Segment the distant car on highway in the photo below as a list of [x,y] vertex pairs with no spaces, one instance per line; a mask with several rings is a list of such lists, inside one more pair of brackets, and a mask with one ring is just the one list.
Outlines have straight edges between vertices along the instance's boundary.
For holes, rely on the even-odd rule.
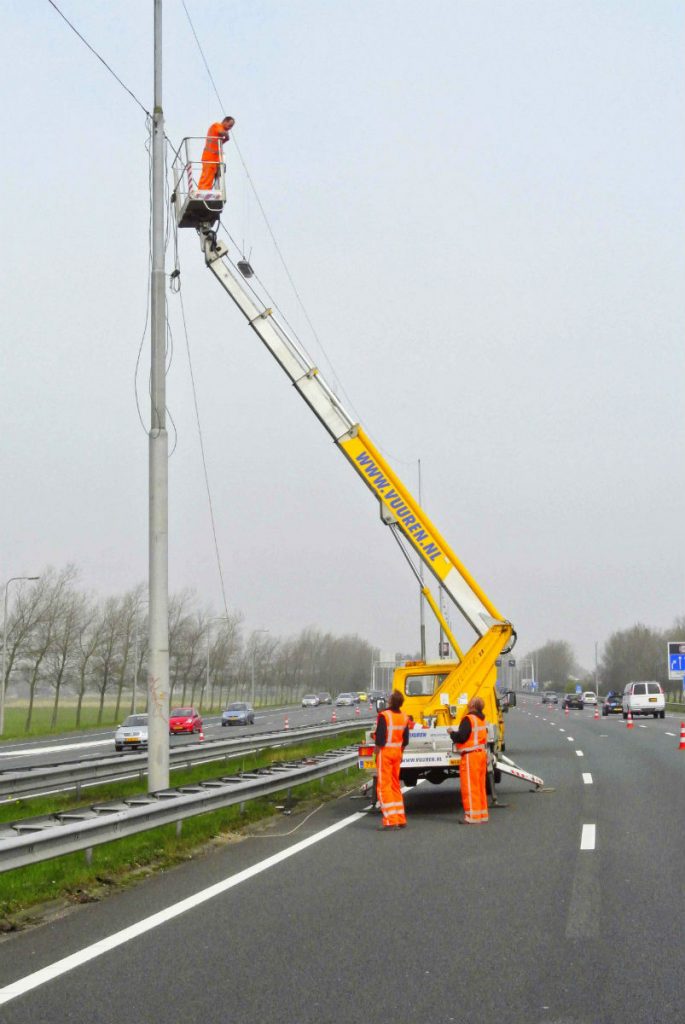
[[251,704],[244,702],[233,702],[223,711],[221,721],[222,727],[237,725],[242,725],[247,726],[255,723],[255,714]]
[[627,720],[628,710],[634,716],[651,714],[655,718],[665,718],[665,697],[661,684],[656,681],[643,681],[641,682],[632,682],[626,685],[622,698],[622,710],[623,718]]
[[553,691],[543,691],[541,703],[544,704],[559,704],[559,698],[557,693]]
[[315,707],[320,704],[320,700],[318,696],[314,694],[308,694],[303,697],[301,701],[302,707]]
[[321,693],[317,694],[320,704],[332,705],[332,697],[330,693],[326,692]]
[[579,693],[569,693],[564,696],[562,703],[562,707],[565,709],[574,709],[583,710],[584,704],[583,695]]
[[592,691],[587,691],[582,694],[584,703],[590,706],[596,706],[598,702],[596,694]]
[[203,720],[197,711],[192,707],[177,707],[170,711],[169,720],[169,730],[170,734],[188,733],[189,734],[202,732],[203,726]]
[[148,749],[148,714],[137,714],[128,716],[115,732],[114,738],[116,751],[122,751],[126,749]]
[[357,695],[356,693],[346,692],[338,695],[335,702],[337,706],[352,706],[358,702]]
[[366,702],[368,699],[368,695],[366,691],[357,691],[357,696],[359,700],[359,702]]
[[602,715],[606,717],[611,714],[620,714],[622,711],[622,695],[614,691],[610,691],[603,700],[602,707]]

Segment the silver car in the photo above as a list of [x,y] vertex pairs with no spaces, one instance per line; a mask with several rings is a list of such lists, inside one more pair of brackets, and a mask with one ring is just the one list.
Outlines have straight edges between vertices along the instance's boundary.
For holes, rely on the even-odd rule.
[[122,751],[126,749],[148,749],[148,714],[137,714],[128,716],[116,730],[114,738],[116,751]]

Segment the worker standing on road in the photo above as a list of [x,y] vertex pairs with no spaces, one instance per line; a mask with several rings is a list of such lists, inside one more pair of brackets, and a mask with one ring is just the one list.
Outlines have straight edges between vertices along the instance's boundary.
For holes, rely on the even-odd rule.
[[211,124],[208,130],[202,157],[203,168],[198,185],[198,190],[211,190],[219,174],[221,161],[221,145],[229,139],[229,133],[236,121],[230,116],[225,116],[222,121]]
[[377,781],[378,795],[382,816],[381,830],[387,831],[407,826],[400,783],[400,768],[403,751],[409,740],[409,719],[401,710],[405,695],[395,689],[390,696],[387,709],[378,714],[375,736],[375,751],[378,776]]
[[459,824],[480,824],[488,821],[488,808],[486,788],[488,730],[484,714],[484,700],[478,696],[469,701],[467,712],[456,731],[450,731],[450,735],[461,757],[460,768],[460,783],[464,817],[459,819]]

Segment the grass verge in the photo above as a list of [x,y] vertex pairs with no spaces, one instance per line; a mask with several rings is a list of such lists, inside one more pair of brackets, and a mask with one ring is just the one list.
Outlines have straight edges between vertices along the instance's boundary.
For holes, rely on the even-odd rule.
[[[57,734],[76,733],[99,728],[112,730],[130,714],[130,696],[128,703],[122,706],[119,715],[115,717],[115,705],[106,704],[103,709],[102,721],[98,722],[98,704],[83,704],[80,725],[76,726],[76,705],[66,703],[58,708],[56,724],[52,725],[52,705],[40,704],[34,706],[30,731],[26,729],[27,709],[25,705],[7,705],[5,711],[5,727],[2,739],[26,739]],[[205,717],[220,714],[223,708],[218,706],[212,708],[204,707],[201,714]],[[259,706],[262,711],[268,706]]]
[[[192,858],[212,844],[240,838],[245,827],[277,814],[276,805],[283,802],[283,794],[274,794],[263,799],[246,802],[243,814],[238,805],[184,820],[181,836],[177,836],[175,823],[133,837],[94,847],[91,864],[87,863],[83,851],[0,874],[0,933],[14,931],[37,922],[47,913],[46,903],[57,908],[70,904],[96,901],[119,888],[131,885],[152,873]],[[367,774],[353,769],[293,788],[292,797],[302,808],[315,800],[332,799],[359,786]],[[265,752],[230,762],[229,771],[249,770],[279,761],[294,760],[341,746],[338,737],[281,750]],[[83,807],[84,800],[76,801],[73,793],[30,800],[0,806],[0,822]],[[116,799],[146,790],[146,786],[136,781],[99,787],[92,802]],[[177,773],[173,780],[175,786],[220,776],[222,770],[214,763]],[[351,736],[350,743],[358,742],[363,735]]]

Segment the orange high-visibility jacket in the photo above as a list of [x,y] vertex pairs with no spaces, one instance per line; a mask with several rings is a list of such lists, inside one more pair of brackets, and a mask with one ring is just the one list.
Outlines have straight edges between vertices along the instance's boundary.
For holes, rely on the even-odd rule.
[[226,129],[222,122],[216,122],[209,126],[202,156],[202,162],[218,162],[220,155],[220,141],[222,136],[226,134]]
[[462,755],[468,753],[479,750],[487,750],[487,723],[474,714],[468,714],[468,718],[471,724],[471,734],[465,743],[456,743],[457,749]]

